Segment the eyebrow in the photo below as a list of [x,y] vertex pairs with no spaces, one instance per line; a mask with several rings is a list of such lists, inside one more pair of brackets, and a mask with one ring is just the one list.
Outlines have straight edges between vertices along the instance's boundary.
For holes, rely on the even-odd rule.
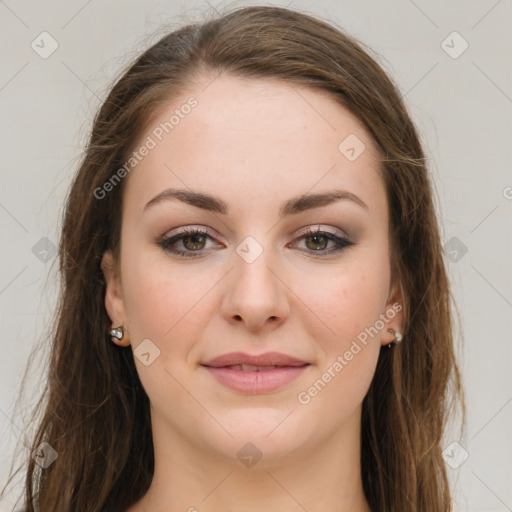
[[[280,209],[280,217],[296,214],[312,209],[329,205],[340,200],[349,200],[357,204],[368,211],[369,209],[368,205],[356,195],[350,192],[341,190],[331,190],[323,193],[311,194],[303,194],[290,199],[283,203]],[[229,206],[225,201],[208,194],[182,189],[168,188],[155,196],[144,206],[144,212],[150,207],[165,201],[176,199],[190,205],[209,211],[225,215],[229,214]]]

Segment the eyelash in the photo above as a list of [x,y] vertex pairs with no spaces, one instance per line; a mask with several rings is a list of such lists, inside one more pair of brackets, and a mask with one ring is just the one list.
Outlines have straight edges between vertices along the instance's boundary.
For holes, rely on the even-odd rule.
[[[184,251],[176,248],[172,249],[171,246],[179,241],[192,236],[199,235],[212,239],[208,232],[202,229],[196,228],[185,228],[178,234],[163,238],[157,243],[163,250],[179,256],[191,258],[203,256],[206,250],[196,251]],[[347,238],[341,237],[333,233],[319,229],[314,229],[308,228],[300,234],[296,240],[319,235],[325,237],[330,241],[334,241],[338,246],[337,248],[328,250],[326,249],[317,251],[311,250],[302,250],[317,256],[329,255],[338,253],[351,246],[356,244],[348,240]]]

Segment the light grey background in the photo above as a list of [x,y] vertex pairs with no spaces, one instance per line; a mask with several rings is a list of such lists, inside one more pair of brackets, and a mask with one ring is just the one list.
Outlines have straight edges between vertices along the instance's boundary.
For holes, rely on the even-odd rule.
[[[328,18],[373,48],[381,56],[377,58],[401,88],[424,142],[438,192],[437,201],[443,224],[443,242],[449,243],[448,264],[461,316],[463,346],[459,349],[469,407],[467,435],[460,439],[455,428],[443,445],[455,442],[470,455],[458,469],[448,468],[454,485],[456,509],[473,512],[497,512],[512,510],[512,374],[511,311],[512,307],[511,234],[512,185],[511,164],[511,102],[512,6],[510,0],[436,1],[414,0],[372,1],[295,1],[288,5]],[[60,216],[66,192],[95,112],[121,67],[165,32],[164,23],[170,29],[213,10],[249,2],[164,1],[78,0],[65,2],[0,0],[0,50],[1,54],[0,103],[2,112],[0,214],[2,239],[0,272],[1,348],[0,369],[0,482],[3,486],[15,445],[26,441],[22,418],[14,414],[14,401],[30,349],[44,334],[55,300],[55,277],[52,244],[57,244]],[[42,384],[35,374],[23,409],[28,411]],[[31,46],[32,41],[40,53],[51,49],[49,37],[39,35],[46,30],[58,43],[56,51],[44,60]],[[1,511],[13,510],[8,498],[0,504]],[[42,372],[45,354],[37,355]],[[470,45],[461,55],[454,58],[466,44]]]

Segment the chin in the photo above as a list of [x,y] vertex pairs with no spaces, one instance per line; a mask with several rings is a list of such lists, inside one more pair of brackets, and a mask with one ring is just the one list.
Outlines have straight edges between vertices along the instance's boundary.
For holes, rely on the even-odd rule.
[[313,436],[314,427],[309,428],[299,417],[298,411],[292,412],[285,410],[262,408],[244,408],[232,412],[228,415],[223,415],[222,424],[231,435],[221,435],[211,440],[213,450],[221,453],[227,458],[235,461],[239,467],[256,467],[262,469],[266,467],[274,467],[284,463],[287,458],[292,458],[297,451],[305,448]]

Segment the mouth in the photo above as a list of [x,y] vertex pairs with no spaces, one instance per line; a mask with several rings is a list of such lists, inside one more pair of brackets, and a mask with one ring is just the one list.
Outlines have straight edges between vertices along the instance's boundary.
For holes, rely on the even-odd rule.
[[302,375],[310,364],[306,363],[300,365],[288,366],[270,365],[264,366],[245,364],[239,364],[223,366],[216,366],[200,365],[204,368],[221,384],[231,389],[245,393],[252,394],[259,394],[274,391],[284,387],[292,382]]
[[260,354],[251,354],[243,352],[231,352],[220,355],[202,363],[203,365],[211,367],[235,367],[242,366],[242,369],[250,367],[264,368],[269,367],[295,367],[307,364],[307,361],[302,360],[287,354],[276,352],[268,352]]
[[247,364],[241,363],[243,364],[238,364],[222,366],[216,366],[202,365],[209,368],[225,368],[233,370],[248,372],[248,371],[252,372],[256,372],[273,370],[276,368],[284,368],[297,367],[308,366],[308,362],[301,365],[268,365],[262,366]]

